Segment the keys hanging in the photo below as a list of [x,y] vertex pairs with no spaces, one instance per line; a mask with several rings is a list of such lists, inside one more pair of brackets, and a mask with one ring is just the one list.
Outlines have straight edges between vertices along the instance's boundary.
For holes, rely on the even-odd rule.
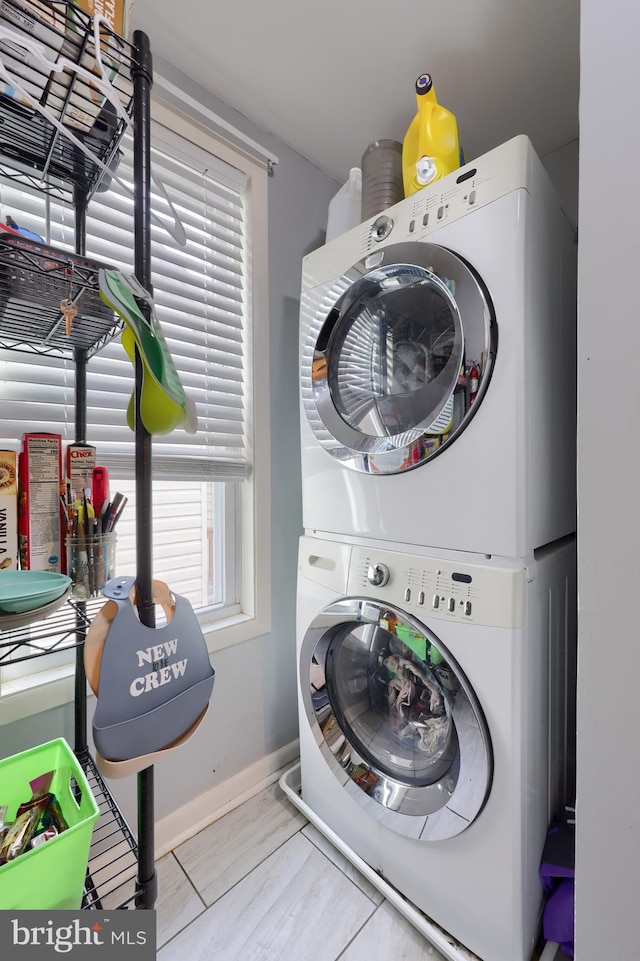
[[66,298],[60,301],[60,308],[64,316],[65,322],[65,331],[67,336],[70,336],[72,329],[73,321],[78,312],[76,305],[70,298]]

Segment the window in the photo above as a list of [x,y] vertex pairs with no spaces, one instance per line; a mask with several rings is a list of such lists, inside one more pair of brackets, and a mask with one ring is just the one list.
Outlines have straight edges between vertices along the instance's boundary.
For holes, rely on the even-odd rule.
[[[268,422],[268,380],[264,365],[253,364],[253,357],[266,355],[266,168],[213,138],[204,128],[166,107],[153,104],[152,161],[154,176],[161,180],[185,228],[188,244],[180,248],[160,226],[152,223],[152,283],[157,315],[185,389],[197,404],[199,429],[193,436],[180,429],[153,439],[154,506],[153,511],[154,575],[185,596],[198,611],[212,650],[267,630],[269,585],[253,575],[269,565],[256,563],[264,550],[269,501]],[[109,468],[111,489],[124,492],[130,499],[118,527],[117,573],[135,573],[134,436],[126,423],[126,407],[133,389],[133,368],[117,338],[90,359],[87,376],[87,441],[97,447],[98,461]],[[0,447],[18,448],[24,430],[61,432],[64,443],[74,439],[74,368],[71,359],[0,351],[0,385],[2,396]],[[107,192],[94,195],[87,217],[87,256],[133,272],[133,198],[115,181]],[[74,210],[12,185],[0,184],[0,217],[10,215],[20,224],[44,236],[53,246],[74,248]],[[116,178],[132,182],[132,152],[126,137]],[[173,219],[156,185],[152,189],[153,212],[170,224]],[[20,672],[17,667],[4,670],[4,680]]]

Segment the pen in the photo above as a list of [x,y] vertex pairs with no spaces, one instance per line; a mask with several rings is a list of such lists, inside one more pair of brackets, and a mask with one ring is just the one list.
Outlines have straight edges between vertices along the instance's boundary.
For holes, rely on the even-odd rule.
[[95,518],[95,512],[90,500],[90,489],[83,489],[83,496],[85,535],[87,550],[88,578],[89,584],[89,593],[91,597],[96,592],[96,569],[95,546],[96,523]]
[[103,530],[106,533],[110,533],[113,529],[122,512],[124,506],[127,502],[127,498],[119,492],[116,492],[104,519]]
[[72,505],[68,504],[64,495],[60,495],[60,502],[63,513],[64,513],[65,521],[66,534],[71,535],[73,531],[72,524]]
[[[110,514],[108,531],[112,533],[128,501],[127,496],[120,495],[121,499],[120,503],[114,508],[116,509]],[[117,493],[114,499],[114,505],[118,495]]]
[[108,515],[109,511],[111,505],[109,501],[105,500],[103,504],[99,513],[98,521],[99,533],[105,533],[106,527],[105,523]]

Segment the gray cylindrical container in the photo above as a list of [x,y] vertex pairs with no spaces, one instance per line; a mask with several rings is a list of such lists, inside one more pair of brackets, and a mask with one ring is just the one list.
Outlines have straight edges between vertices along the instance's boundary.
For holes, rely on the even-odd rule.
[[402,144],[398,141],[384,139],[370,143],[363,154],[361,162],[362,176],[362,221],[367,220],[404,198],[402,168]]

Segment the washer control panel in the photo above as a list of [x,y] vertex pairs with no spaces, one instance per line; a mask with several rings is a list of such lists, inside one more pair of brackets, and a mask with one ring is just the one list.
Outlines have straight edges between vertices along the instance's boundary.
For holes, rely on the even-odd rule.
[[351,595],[365,594],[371,597],[373,588],[377,600],[386,601],[418,616],[498,627],[512,628],[521,627],[524,622],[524,602],[527,573],[525,568],[493,566],[490,561],[485,565],[452,561],[353,546],[351,553],[346,594]]

